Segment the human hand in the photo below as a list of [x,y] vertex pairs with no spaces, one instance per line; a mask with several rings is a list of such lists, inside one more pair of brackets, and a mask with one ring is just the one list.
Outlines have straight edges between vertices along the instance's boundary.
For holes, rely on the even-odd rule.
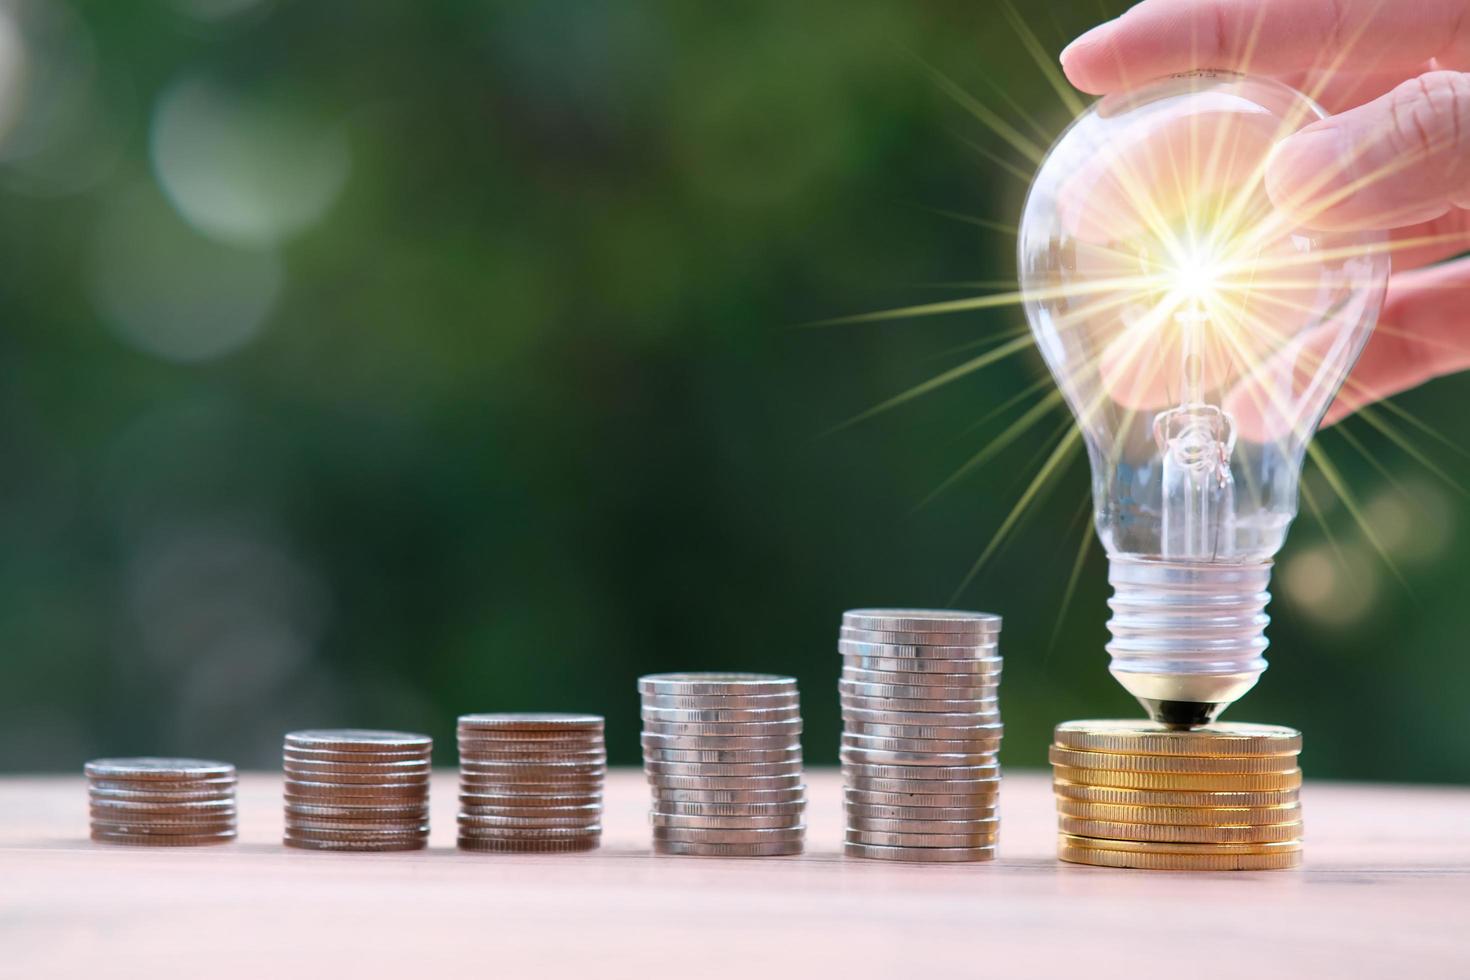
[[1391,229],[1395,270],[1377,329],[1324,424],[1331,424],[1361,406],[1440,376],[1470,368],[1470,320],[1465,291],[1470,285],[1470,258],[1422,268],[1470,248],[1470,73],[1470,0],[1415,0],[1410,4],[1375,0],[1144,0],[1120,17],[1085,33],[1062,53],[1062,67],[1074,86],[1101,95],[1170,74],[1201,68],[1227,69],[1276,78],[1310,94],[1336,115],[1306,127],[1279,144],[1265,177],[1273,202],[1305,225],[1326,229]]

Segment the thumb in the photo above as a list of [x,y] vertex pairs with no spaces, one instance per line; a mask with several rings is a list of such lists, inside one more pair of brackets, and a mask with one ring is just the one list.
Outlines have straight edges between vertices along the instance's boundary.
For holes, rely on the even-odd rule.
[[1268,165],[1265,181],[1271,200],[1305,226],[1323,229],[1386,229],[1431,220],[1458,206],[1470,205],[1470,73],[1434,71],[1409,80],[1374,101],[1309,126],[1279,143]]

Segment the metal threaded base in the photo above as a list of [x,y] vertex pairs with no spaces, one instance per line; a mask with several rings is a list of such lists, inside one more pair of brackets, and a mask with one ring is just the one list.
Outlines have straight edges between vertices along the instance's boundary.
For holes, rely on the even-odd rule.
[[1115,594],[1108,602],[1114,613],[1108,625],[1114,637],[1106,647],[1113,658],[1110,671],[1139,701],[1154,720],[1173,727],[1196,727],[1210,722],[1253,687],[1268,664],[1262,655],[1268,644],[1263,631],[1270,619],[1265,613],[1272,563],[1209,564],[1117,557],[1110,561],[1110,580]]

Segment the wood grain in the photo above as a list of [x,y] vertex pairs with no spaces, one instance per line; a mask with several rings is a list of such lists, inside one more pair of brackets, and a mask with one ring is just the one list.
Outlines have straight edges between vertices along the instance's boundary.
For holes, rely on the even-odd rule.
[[604,847],[590,854],[517,856],[459,854],[454,848],[454,774],[435,776],[433,847],[411,854],[347,855],[298,852],[280,846],[279,777],[247,773],[241,784],[242,840],[215,848],[153,850],[99,845],[86,840],[85,784],[80,776],[0,779],[0,976],[28,977],[636,977],[1021,977],[1470,977],[1470,789],[1309,783],[1304,792],[1308,864],[1302,871],[1218,874],[1154,873],[1066,866],[1052,857],[1055,818],[1044,774],[1008,773],[1002,793],[1002,859],[992,864],[953,866],[894,865],[841,858],[840,777],[833,771],[811,772],[808,853],[799,858],[729,860],[653,856],[648,847],[645,787],[638,772],[620,770],[609,778]]

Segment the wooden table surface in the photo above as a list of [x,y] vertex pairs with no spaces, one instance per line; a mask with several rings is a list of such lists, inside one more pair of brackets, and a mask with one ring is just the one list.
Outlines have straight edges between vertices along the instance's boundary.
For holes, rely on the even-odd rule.
[[1122,871],[1059,864],[1052,857],[1054,816],[1045,775],[1009,772],[1002,790],[1002,859],[990,864],[943,866],[897,865],[841,857],[840,775],[830,770],[809,773],[808,848],[802,857],[728,860],[651,855],[642,774],[620,770],[609,777],[604,847],[589,854],[518,856],[460,854],[454,847],[455,775],[435,774],[432,847],[407,854],[326,854],[283,848],[278,775],[249,773],[240,780],[241,839],[232,845],[187,849],[143,849],[94,844],[87,839],[85,783],[80,776],[0,779],[0,977],[563,977],[996,977],[1470,977],[1470,789],[1312,783],[1302,792],[1308,832],[1306,867],[1300,871],[1211,874]]

